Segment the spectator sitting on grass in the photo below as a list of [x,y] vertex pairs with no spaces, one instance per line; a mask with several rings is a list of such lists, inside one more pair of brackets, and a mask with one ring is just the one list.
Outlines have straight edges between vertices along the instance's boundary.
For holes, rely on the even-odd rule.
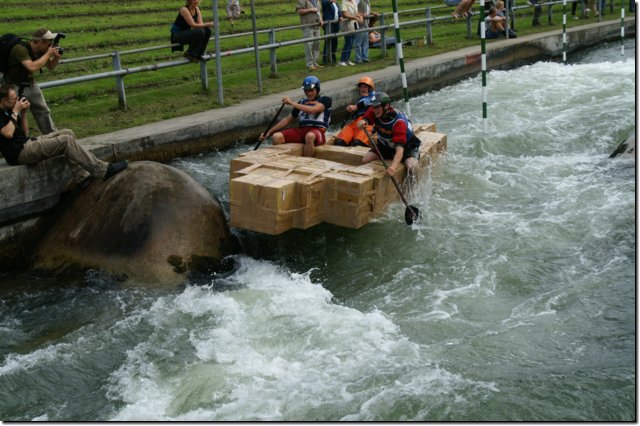
[[[498,14],[498,9],[492,6],[489,10],[489,15],[485,18],[486,30],[486,39],[493,39],[501,37],[506,37],[505,23],[506,19],[505,17]],[[516,34],[513,30],[509,29],[509,38],[517,38]]]

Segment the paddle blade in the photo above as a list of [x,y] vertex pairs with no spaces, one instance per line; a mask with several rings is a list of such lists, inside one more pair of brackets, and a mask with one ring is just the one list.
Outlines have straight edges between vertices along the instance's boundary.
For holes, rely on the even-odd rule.
[[413,206],[408,206],[405,211],[405,221],[407,225],[411,225],[412,224],[418,219],[419,215],[419,210],[417,207]]

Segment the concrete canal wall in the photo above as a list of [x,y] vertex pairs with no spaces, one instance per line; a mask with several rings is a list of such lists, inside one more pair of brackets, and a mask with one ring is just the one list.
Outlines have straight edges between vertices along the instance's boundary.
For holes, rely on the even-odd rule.
[[[166,161],[179,156],[192,155],[208,150],[225,148],[239,140],[253,143],[278,109],[281,96],[300,97],[301,91],[296,89],[291,91],[248,100],[232,106],[204,111],[200,113],[86,138],[79,141],[100,158],[113,161],[122,159]],[[37,218],[58,203],[61,194],[71,177],[60,156],[33,167],[20,166],[10,167],[0,159],[0,245],[3,249],[0,264],[20,257],[37,235],[40,222]],[[415,59],[405,63],[406,75],[412,96],[450,84],[480,72],[480,45],[421,59]],[[545,59],[556,58],[562,54],[562,30],[558,30],[525,36],[516,39],[493,41],[487,45],[488,69],[504,69]],[[576,51],[605,41],[620,39],[620,20],[614,20],[568,29],[568,52]],[[335,111],[342,111],[356,94],[354,82],[358,76],[351,76],[322,83],[322,93],[332,97]],[[399,98],[402,92],[400,74],[397,65],[366,73],[376,81],[376,88]],[[635,37],[635,16],[625,20],[625,35]],[[333,122],[342,118],[338,114]]]

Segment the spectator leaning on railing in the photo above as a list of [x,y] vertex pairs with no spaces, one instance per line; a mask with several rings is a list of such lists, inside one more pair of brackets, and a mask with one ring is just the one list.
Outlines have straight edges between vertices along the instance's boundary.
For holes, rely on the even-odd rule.
[[34,78],[34,73],[43,68],[54,69],[58,64],[61,54],[58,47],[51,46],[58,33],[52,33],[44,27],[34,32],[28,43],[17,43],[9,51],[8,68],[3,77],[3,83],[18,86],[20,95],[25,97],[29,101],[31,111],[41,134],[47,134],[56,130],[50,111],[43,94]]
[[[297,0],[296,12],[299,14],[301,24],[305,25],[303,29],[303,38],[313,38],[320,37],[320,28],[323,24],[323,22],[318,4],[318,0]],[[312,71],[321,66],[318,63],[320,52],[320,40],[313,40],[305,43],[304,44],[306,66]]]
[[[347,32],[356,30],[362,22],[362,19],[358,13],[355,0],[342,0],[342,19],[340,28],[341,32]],[[342,51],[340,61],[338,65],[342,66],[355,65],[350,59],[354,38],[354,34],[347,34],[344,36],[345,42]]]
[[[339,23],[341,16],[341,11],[335,0],[322,0],[322,16],[324,23],[323,27],[325,35],[332,34],[337,34],[339,31]],[[338,45],[338,41],[337,37],[325,39],[322,57],[322,64],[325,65],[329,63],[336,64],[336,54]]]

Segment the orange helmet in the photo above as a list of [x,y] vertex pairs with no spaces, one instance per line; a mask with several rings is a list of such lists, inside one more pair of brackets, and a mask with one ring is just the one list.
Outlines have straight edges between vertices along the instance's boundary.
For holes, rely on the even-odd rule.
[[375,88],[373,80],[370,77],[366,76],[360,79],[357,85],[358,86],[361,84],[365,84],[369,86],[370,88],[370,90],[374,90]]

